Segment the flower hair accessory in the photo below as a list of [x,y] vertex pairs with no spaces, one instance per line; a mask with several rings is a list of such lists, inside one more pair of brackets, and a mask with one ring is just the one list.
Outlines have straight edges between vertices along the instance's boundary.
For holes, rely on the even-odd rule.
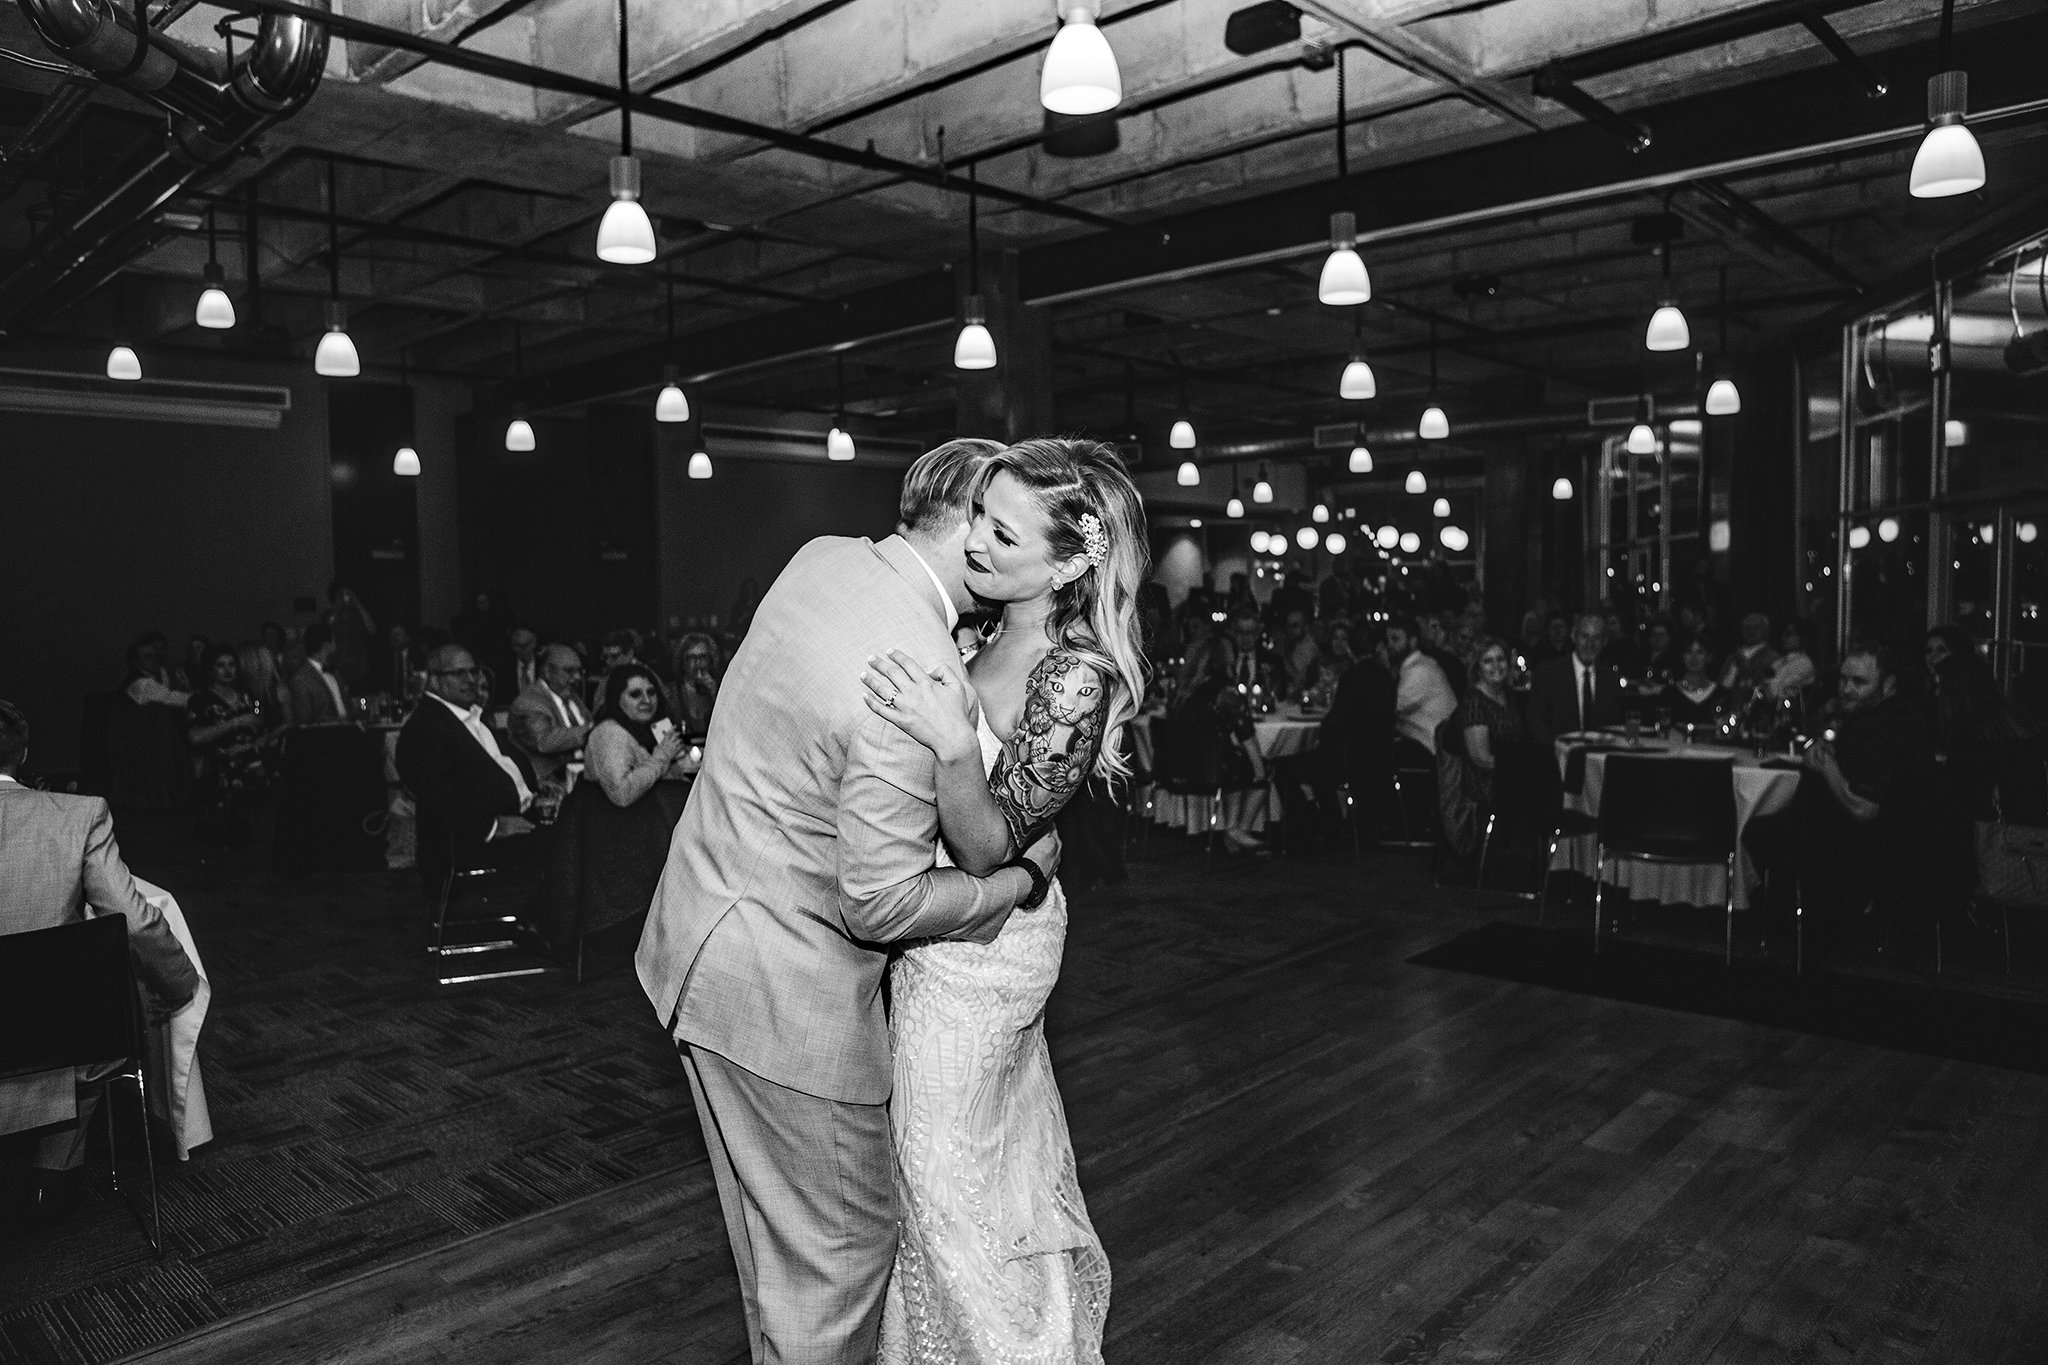
[[1083,512],[1078,519],[1084,543],[1084,555],[1091,567],[1100,566],[1106,558],[1109,546],[1108,536],[1099,518],[1091,512]]

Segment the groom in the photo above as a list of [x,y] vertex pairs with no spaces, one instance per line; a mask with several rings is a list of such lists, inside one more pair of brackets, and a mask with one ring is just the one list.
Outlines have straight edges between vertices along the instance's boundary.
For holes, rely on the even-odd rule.
[[[925,937],[990,943],[1033,886],[1029,873],[1012,864],[983,879],[933,865],[939,837],[932,753],[868,710],[860,677],[868,658],[896,647],[931,665],[954,657],[951,628],[973,601],[964,584],[969,491],[978,465],[1001,446],[956,439],[918,458],[902,485],[899,534],[880,541],[823,537],[802,547],[766,594],[722,684],[699,776],[676,833],[636,956],[639,980],[681,1051],[713,1167],[740,1281],[754,1362],[870,1362],[897,1240],[891,1131],[886,1110],[893,1070],[881,994],[888,944]],[[1059,853],[1051,835],[1025,855],[1050,876]]]

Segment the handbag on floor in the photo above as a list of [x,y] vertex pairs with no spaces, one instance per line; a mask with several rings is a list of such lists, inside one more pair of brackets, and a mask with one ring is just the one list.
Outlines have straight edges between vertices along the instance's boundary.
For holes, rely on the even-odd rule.
[[1995,820],[1975,822],[1979,895],[2012,906],[2048,908],[2048,827],[2007,823],[1994,795]]

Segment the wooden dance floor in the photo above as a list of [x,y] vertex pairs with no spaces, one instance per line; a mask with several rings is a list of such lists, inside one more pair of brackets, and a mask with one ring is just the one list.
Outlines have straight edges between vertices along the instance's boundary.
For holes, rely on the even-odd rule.
[[[1406,964],[1405,958],[1496,917],[1471,896],[1438,893],[1405,857],[1217,863],[1164,847],[1136,869],[1132,897],[1080,899],[1051,1031],[1088,1198],[1117,1275],[1106,1352],[1110,1362],[1588,1362],[2031,1361],[2048,1358],[2048,1078]],[[136,1357],[159,1365],[407,1362],[719,1363],[744,1359],[735,1286],[710,1177],[701,1163],[658,1173],[325,1287]]]

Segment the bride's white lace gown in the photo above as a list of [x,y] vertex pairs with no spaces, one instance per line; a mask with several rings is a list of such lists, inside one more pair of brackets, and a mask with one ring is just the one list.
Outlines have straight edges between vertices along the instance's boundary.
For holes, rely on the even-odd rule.
[[[1044,1035],[1043,1009],[1059,972],[1067,921],[1065,895],[1056,880],[1039,910],[1015,912],[993,944],[931,940],[906,949],[890,967],[894,1069],[891,1111],[897,1157],[901,1236],[882,1324],[880,1358],[884,1365],[1054,1365],[1099,1361],[1111,1286],[1108,1261],[1088,1217]],[[986,770],[992,768],[1002,746],[983,721],[978,728]]]

